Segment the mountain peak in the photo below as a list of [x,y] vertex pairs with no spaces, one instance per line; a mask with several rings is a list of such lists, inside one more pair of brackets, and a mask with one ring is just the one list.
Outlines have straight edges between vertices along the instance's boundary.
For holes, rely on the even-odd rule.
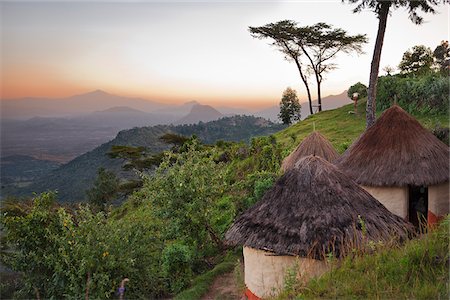
[[175,123],[178,124],[195,124],[201,121],[206,122],[216,120],[222,117],[224,117],[224,115],[211,106],[207,105],[196,104],[192,106],[190,113]]

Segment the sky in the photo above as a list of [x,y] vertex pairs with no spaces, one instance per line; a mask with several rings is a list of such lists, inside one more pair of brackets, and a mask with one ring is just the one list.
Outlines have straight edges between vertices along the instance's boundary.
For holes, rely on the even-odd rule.
[[[1,99],[28,97],[64,97],[99,89],[118,95],[140,97],[160,102],[179,103],[195,100],[205,104],[241,107],[265,107],[278,104],[284,89],[289,86],[298,91],[301,102],[306,101],[306,94],[295,65],[285,60],[282,54],[269,44],[268,40],[253,39],[248,31],[248,26],[259,26],[286,19],[294,20],[300,25],[311,25],[318,22],[324,22],[346,30],[350,34],[367,34],[369,42],[363,46],[364,54],[339,55],[335,61],[339,68],[327,74],[322,85],[322,95],[338,94],[359,81],[367,85],[378,20],[373,12],[368,10],[355,14],[351,12],[355,5],[343,4],[340,0],[318,1],[168,1],[27,1],[0,1],[1,35],[0,58],[1,68],[0,79]],[[383,47],[380,69],[388,65],[396,67],[407,49],[422,44],[433,50],[442,40],[449,40],[449,5],[439,5],[435,15],[423,14],[426,23],[419,26],[412,24],[403,8],[394,11],[389,18]]]

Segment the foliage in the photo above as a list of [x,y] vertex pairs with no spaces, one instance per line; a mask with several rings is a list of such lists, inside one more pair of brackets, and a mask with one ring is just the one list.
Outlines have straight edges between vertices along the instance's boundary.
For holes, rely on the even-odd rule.
[[402,59],[398,67],[401,71],[402,74],[406,74],[412,76],[417,76],[426,74],[432,72],[433,58],[433,54],[430,48],[426,47],[422,45],[416,45],[411,50],[407,50],[403,55]]
[[280,110],[279,117],[283,123],[289,125],[295,121],[299,121],[301,117],[301,106],[298,99],[297,92],[289,87],[283,92],[282,98],[280,102]]
[[159,224],[141,216],[136,219],[136,214],[134,221],[109,223],[104,213],[93,214],[88,207],[81,207],[72,214],[68,211],[54,206],[55,195],[51,193],[44,193],[34,199],[34,205],[25,216],[10,216],[6,211],[1,220],[5,230],[7,244],[15,251],[4,254],[2,258],[6,265],[23,274],[23,286],[16,296],[26,298],[34,297],[49,298],[81,298],[88,293],[91,298],[105,299],[112,297],[121,280],[126,276],[131,280],[127,293],[130,297],[157,296],[162,291],[159,267],[159,255],[162,246],[155,242],[155,228]]
[[306,285],[297,283],[296,291],[290,294],[284,293],[279,299],[294,297],[304,299],[324,298],[329,299],[341,298],[348,299],[448,299],[449,295],[448,284],[449,284],[448,267],[449,258],[448,253],[449,237],[448,232],[449,216],[436,229],[421,237],[407,242],[404,246],[392,245],[379,245],[374,253],[357,256],[350,256],[341,261],[334,262],[330,272],[317,279],[312,280]]
[[360,100],[362,98],[368,97],[367,96],[367,86],[366,86],[360,82],[357,82],[357,83],[353,85],[349,88],[347,92],[347,96],[351,99],[353,99],[353,94],[358,92]]
[[441,41],[441,44],[437,46],[433,52],[433,56],[437,65],[438,65],[441,74],[446,75],[450,75],[449,71],[450,63],[450,50],[448,41]]
[[98,176],[94,182],[93,187],[87,191],[88,202],[95,211],[105,211],[108,204],[110,204],[112,200],[114,200],[118,193],[119,185],[119,181],[114,173],[103,168],[99,168],[98,172]]
[[378,89],[378,97],[377,99],[380,111],[386,109],[396,102],[406,109],[409,113],[416,111],[431,111],[437,113],[443,113],[448,111],[449,105],[448,93],[450,85],[447,77],[436,74],[429,74],[425,76],[414,77],[402,77],[397,75],[393,76],[384,76],[379,78]]

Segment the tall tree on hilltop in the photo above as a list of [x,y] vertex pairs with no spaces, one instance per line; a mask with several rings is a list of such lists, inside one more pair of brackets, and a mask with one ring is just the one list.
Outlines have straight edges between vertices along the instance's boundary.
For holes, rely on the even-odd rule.
[[423,22],[423,18],[416,13],[418,9],[426,13],[435,13],[434,6],[440,3],[450,3],[450,0],[422,0],[418,1],[396,0],[342,0],[342,2],[348,2],[352,4],[356,3],[358,4],[353,11],[354,13],[361,12],[362,10],[367,8],[373,10],[377,16],[379,20],[378,30],[371,65],[366,112],[366,126],[369,127],[373,125],[375,121],[376,101],[376,91],[381,54],[388,16],[390,11],[400,7],[406,7],[408,11],[410,20],[414,23],[419,25]]
[[433,56],[431,49],[423,45],[416,45],[411,50],[407,50],[403,55],[402,59],[398,67],[401,71],[402,74],[406,74],[414,76],[421,75],[431,72],[434,61]]
[[294,21],[285,20],[274,23],[270,23],[266,25],[258,27],[249,27],[249,31],[254,38],[263,39],[269,38],[273,40],[272,45],[285,55],[285,60],[292,61],[296,64],[301,79],[306,89],[309,105],[310,114],[313,114],[311,94],[308,81],[310,70],[309,68],[305,66],[301,59],[302,51],[299,45],[295,43],[293,36],[298,28]]
[[280,110],[279,117],[284,124],[290,125],[294,121],[299,121],[301,117],[301,106],[298,99],[296,91],[288,87],[283,93],[282,98],[280,102]]
[[330,61],[340,52],[349,53],[354,51],[359,54],[362,53],[362,45],[367,42],[366,35],[348,35],[346,31],[340,28],[334,28],[330,25],[322,22],[310,26],[300,27],[295,31],[294,38],[295,43],[300,47],[307,58],[315,76],[317,87],[318,111],[322,111],[321,92],[321,84],[323,80],[323,75],[328,72],[336,68],[336,65]]

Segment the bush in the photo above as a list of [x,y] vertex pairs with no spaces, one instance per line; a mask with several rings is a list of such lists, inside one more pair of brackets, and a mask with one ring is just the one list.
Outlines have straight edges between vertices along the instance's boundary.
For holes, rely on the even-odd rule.
[[415,77],[403,77],[399,75],[393,76],[383,76],[379,78],[377,89],[377,108],[382,111],[390,107],[395,101],[409,112],[429,112],[440,113],[447,112],[449,108],[449,103],[448,92],[450,88],[450,83],[447,77],[436,74],[430,74],[425,76]]
[[90,298],[103,299],[111,298],[122,280],[126,277],[130,279],[127,296],[133,298],[158,296],[164,292],[162,285],[159,264],[159,258],[161,247],[154,227],[158,227],[158,223],[144,215],[132,221],[109,222],[106,215],[102,212],[94,214],[88,206],[83,206],[72,212],[60,207],[55,207],[55,193],[43,193],[35,198],[33,206],[26,214],[19,216],[10,216],[5,212],[1,220],[4,227],[6,240],[12,251],[3,253],[2,260],[9,268],[22,273],[23,284],[16,296],[26,298],[82,298],[88,293]]

